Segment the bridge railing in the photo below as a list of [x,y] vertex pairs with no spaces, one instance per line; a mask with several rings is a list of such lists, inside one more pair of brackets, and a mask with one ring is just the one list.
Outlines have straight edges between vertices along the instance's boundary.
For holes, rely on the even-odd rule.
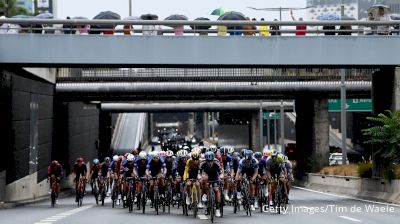
[[[183,82],[200,81],[263,81],[310,80],[333,81],[340,80],[340,69],[316,68],[278,68],[274,69],[266,68],[63,68],[58,70],[57,77],[57,82],[102,81],[129,81],[142,82],[165,81],[179,81]],[[352,81],[370,81],[373,73],[377,69],[350,69],[346,70],[346,79]]]
[[[255,36],[282,35],[286,36],[294,35],[298,32],[306,33],[308,36],[323,35],[345,35],[386,34],[399,35],[400,31],[400,20],[390,21],[193,21],[171,20],[167,21],[149,20],[87,20],[73,19],[69,20],[51,19],[0,19],[0,24],[9,24],[8,26],[4,26],[8,33],[45,33],[68,34],[115,34],[138,35],[206,35],[215,36],[238,35]],[[296,26],[306,26],[307,30],[296,30]],[[260,27],[268,27],[268,30],[260,29]],[[4,30],[0,33],[5,33]]]

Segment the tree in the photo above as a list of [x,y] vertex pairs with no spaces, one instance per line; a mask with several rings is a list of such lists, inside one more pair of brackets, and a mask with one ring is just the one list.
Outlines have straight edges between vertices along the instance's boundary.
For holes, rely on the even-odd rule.
[[31,14],[26,8],[19,6],[16,4],[16,0],[0,0],[0,9],[3,9],[5,13],[5,16],[9,18],[10,17],[17,15],[31,15]]
[[376,125],[363,130],[363,134],[369,138],[365,143],[368,144],[372,144],[374,149],[378,149],[373,153],[374,161],[378,166],[382,166],[384,169],[386,171],[391,169],[392,165],[400,162],[400,110],[394,112],[386,111],[388,115],[380,114],[376,117],[370,117],[366,118],[371,122],[372,125]]

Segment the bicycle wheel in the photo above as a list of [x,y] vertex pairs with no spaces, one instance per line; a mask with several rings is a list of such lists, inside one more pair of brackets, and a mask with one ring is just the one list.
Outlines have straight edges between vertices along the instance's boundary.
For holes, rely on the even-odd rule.
[[142,190],[142,193],[141,198],[142,202],[141,200],[142,206],[142,213],[145,214],[145,210],[146,202],[147,198],[146,200],[146,194],[147,193],[143,192],[143,188]]
[[281,205],[282,201],[281,203],[282,198],[281,194],[282,194],[281,190],[279,185],[278,184],[277,191],[278,192],[277,199],[277,211],[279,215],[281,212]]
[[209,192],[209,206],[210,218],[212,223],[214,222],[215,210],[215,206],[214,197],[213,190],[211,187],[209,190],[210,194]]
[[154,207],[156,211],[157,216],[159,213],[159,197],[158,186],[154,186]]
[[51,207],[55,207],[56,195],[56,194],[52,189],[51,196]]
[[237,197],[237,193],[238,192],[234,191],[232,199],[232,202],[234,211],[233,211],[235,215],[237,212],[238,202]]

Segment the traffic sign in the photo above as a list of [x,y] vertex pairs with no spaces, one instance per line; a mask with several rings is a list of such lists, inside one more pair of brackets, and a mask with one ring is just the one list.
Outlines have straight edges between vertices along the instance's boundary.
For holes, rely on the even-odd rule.
[[275,120],[275,119],[279,120],[280,118],[280,113],[276,113],[272,112],[273,113],[265,112],[263,114],[263,119],[266,120],[268,119],[268,115],[270,120]]
[[[346,111],[351,112],[371,112],[372,110],[372,100],[370,99],[346,99]],[[329,99],[328,104],[328,108],[329,112],[340,112],[341,110],[341,100],[339,99]]]

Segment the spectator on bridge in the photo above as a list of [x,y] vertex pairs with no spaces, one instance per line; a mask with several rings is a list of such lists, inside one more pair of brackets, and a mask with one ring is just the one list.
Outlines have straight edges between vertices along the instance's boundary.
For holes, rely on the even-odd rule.
[[123,31],[124,35],[131,35],[131,31],[133,31],[133,26],[131,25],[125,24],[123,27]]
[[[391,21],[391,19],[389,15],[384,13],[386,12],[385,11],[383,7],[379,7],[378,15],[375,17],[375,21]],[[380,35],[389,35],[390,31],[390,27],[386,25],[379,25],[381,26],[377,26],[377,34]]]
[[[270,26],[270,29],[271,35],[281,35],[280,31],[279,33],[280,27],[277,25],[273,25],[275,26]],[[274,19],[274,21],[279,21],[276,19]]]
[[[373,35],[374,33],[374,27],[372,26],[365,26],[364,29],[364,35]],[[368,12],[368,19],[367,17],[366,21],[374,21],[375,19],[371,11],[369,14]]]
[[[298,36],[305,36],[306,34],[307,26],[305,25],[297,25],[296,27],[296,31],[295,35]],[[293,21],[296,21],[295,16],[294,18],[293,13],[291,10],[291,17]],[[302,19],[300,16],[299,21],[303,21],[303,17]]]
[[[76,32],[76,30],[75,30],[73,25],[68,25],[64,24],[63,27],[64,34],[75,34]],[[65,18],[68,20],[72,19],[68,16]]]
[[[9,24],[5,23],[4,24],[0,24],[0,34],[7,34],[9,28]],[[6,19],[5,14],[6,13],[2,10],[4,9],[0,9],[0,19]]]
[[217,26],[218,33],[216,34],[219,36],[227,36],[227,26]]
[[[256,33],[255,32],[251,30],[255,30],[258,29],[254,26],[250,25],[251,26],[243,26],[243,30],[246,30],[242,33],[246,36],[252,36]],[[246,17],[246,21],[251,21],[249,17]]]
[[[260,26],[260,36],[270,36],[269,29],[269,27],[264,25],[262,26]],[[263,18],[261,18],[261,21],[265,21],[265,19]]]

